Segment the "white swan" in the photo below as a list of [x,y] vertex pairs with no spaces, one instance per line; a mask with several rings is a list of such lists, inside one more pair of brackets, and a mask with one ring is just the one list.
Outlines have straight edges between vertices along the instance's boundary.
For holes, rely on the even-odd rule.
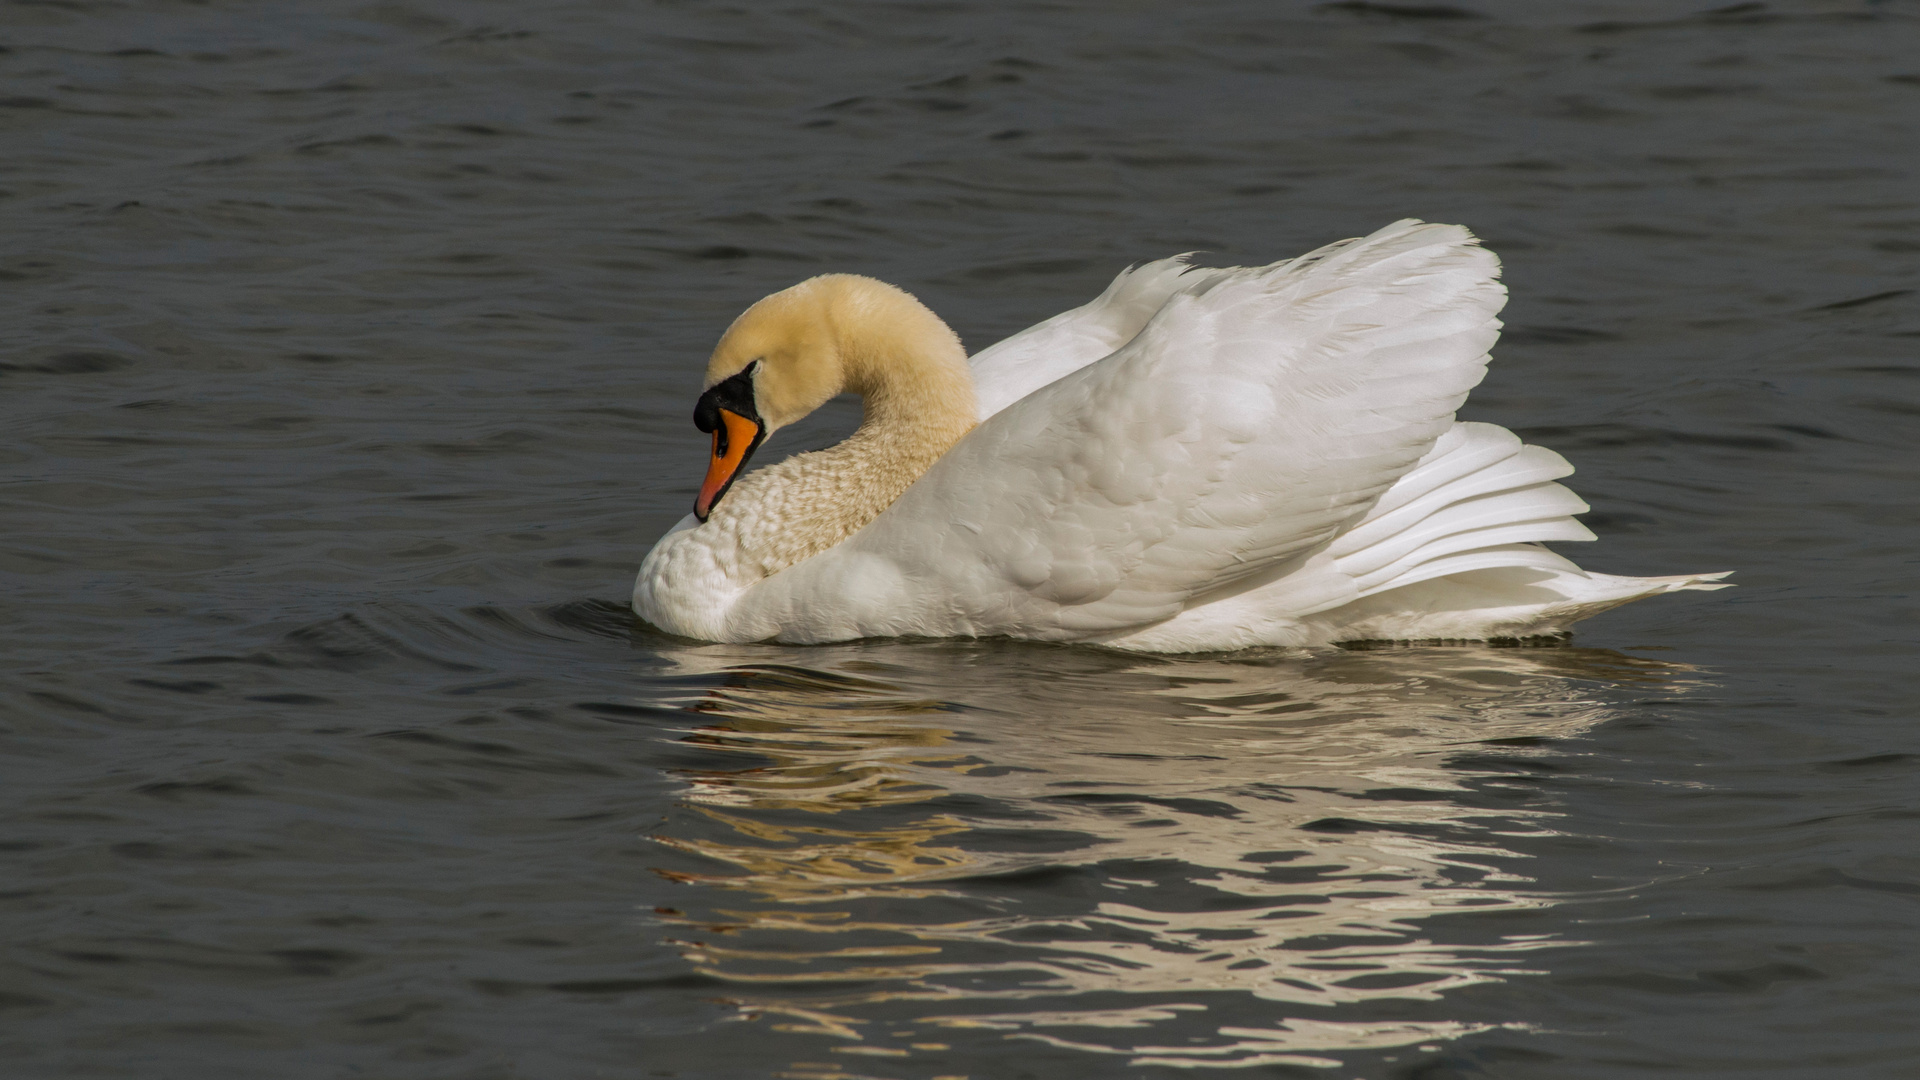
[[[1454,411],[1483,376],[1505,297],[1496,260],[1462,227],[1408,221],[1260,269],[1197,269],[1174,257],[1124,271],[1100,297],[967,358],[953,331],[904,291],[852,274],[817,277],[756,302],[725,333],[711,357],[695,423],[714,434],[714,456],[694,509],[648,553],[635,584],[633,610],[666,632],[709,641],[814,643],[878,636],[1007,636],[1167,652],[1326,644],[1357,639],[1473,639],[1543,635],[1628,601],[1675,590],[1720,588],[1717,574],[1638,578],[1587,573],[1538,542],[1594,539],[1572,516],[1589,508],[1555,480],[1574,471],[1561,457],[1490,424],[1455,422]],[[742,476],[743,464],[766,437],[846,390],[864,397],[864,422],[844,443]]]

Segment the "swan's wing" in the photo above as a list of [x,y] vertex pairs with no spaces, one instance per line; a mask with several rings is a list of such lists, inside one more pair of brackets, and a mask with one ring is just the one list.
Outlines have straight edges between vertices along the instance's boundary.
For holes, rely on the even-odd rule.
[[1496,259],[1460,227],[1403,221],[1362,239],[1330,246],[1288,264],[1226,273],[1172,296],[1139,334],[1114,354],[1053,381],[996,413],[940,460],[892,506],[848,541],[762,583],[755,621],[797,641],[888,634],[994,634],[1083,640],[1172,617],[1189,603],[1229,595],[1283,575],[1338,534],[1427,453],[1484,371],[1504,300]]
[[1100,296],[1088,303],[1052,317],[973,355],[970,359],[982,420],[1038,389],[1108,355],[1135,337],[1172,294],[1198,286],[1230,270],[1191,267],[1185,254],[1134,266],[1120,273]]

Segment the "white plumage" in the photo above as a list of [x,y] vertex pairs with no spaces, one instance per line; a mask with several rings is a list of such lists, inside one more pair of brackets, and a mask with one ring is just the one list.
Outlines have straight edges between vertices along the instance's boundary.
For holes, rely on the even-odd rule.
[[1454,422],[1453,413],[1483,376],[1505,297],[1496,259],[1460,227],[1407,221],[1290,261],[1252,269],[1194,269],[1174,258],[1124,272],[1101,297],[985,350],[970,360],[981,422],[928,467],[893,503],[841,542],[766,577],[743,572],[736,532],[687,519],[661,540],[642,567],[633,603],[641,616],[669,631],[712,640],[818,642],[877,636],[1008,636],[1158,651],[1193,651],[1366,639],[1484,638],[1548,634],[1609,607],[1665,591],[1712,588],[1716,574],[1637,579],[1587,574],[1539,542],[1594,539],[1572,516],[1588,507],[1555,480],[1573,471],[1562,458],[1492,425]]

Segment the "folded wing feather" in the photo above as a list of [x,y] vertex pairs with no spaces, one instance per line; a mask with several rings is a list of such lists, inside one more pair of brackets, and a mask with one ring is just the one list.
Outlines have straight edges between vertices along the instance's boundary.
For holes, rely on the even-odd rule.
[[1036,390],[1110,354],[1133,339],[1174,293],[1192,288],[1233,270],[1192,267],[1187,254],[1137,265],[1119,274],[1101,295],[1090,302],[1043,321],[975,354],[969,360],[975,381],[981,420],[985,419]]

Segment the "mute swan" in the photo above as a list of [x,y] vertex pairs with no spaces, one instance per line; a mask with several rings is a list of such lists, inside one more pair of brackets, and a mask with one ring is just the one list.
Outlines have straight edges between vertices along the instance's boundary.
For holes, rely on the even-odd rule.
[[[1455,422],[1453,413],[1483,376],[1505,298],[1496,258],[1462,227],[1409,221],[1260,268],[1200,269],[1172,257],[1124,271],[1101,296],[968,358],[954,332],[909,294],[864,276],[818,276],[755,303],[730,326],[711,355],[694,420],[713,437],[713,457],[691,514],[660,539],[640,567],[632,608],[671,634],[712,641],[816,643],[876,636],[1007,636],[1164,652],[1314,645],[1361,639],[1477,639],[1551,634],[1595,613],[1656,593],[1713,588],[1724,573],[1637,578],[1587,573],[1538,542],[1594,539],[1572,516],[1589,507],[1554,480],[1574,471],[1560,456],[1490,424]],[[864,398],[864,422],[841,444],[742,475],[764,438],[846,390]]]

